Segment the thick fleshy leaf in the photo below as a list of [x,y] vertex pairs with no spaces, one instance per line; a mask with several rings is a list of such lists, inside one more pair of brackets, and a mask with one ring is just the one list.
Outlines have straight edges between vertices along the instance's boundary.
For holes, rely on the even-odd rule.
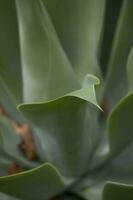
[[[132,155],[133,149],[133,125],[132,121],[133,117],[133,112],[131,108],[133,107],[133,93],[123,99],[122,100],[114,109],[110,115],[108,122],[109,124],[108,129],[109,127],[109,135],[110,153],[102,163],[98,166],[97,166],[90,171],[87,172],[86,176],[82,177],[79,181],[77,185],[75,185],[75,191],[87,199],[92,196],[92,199],[102,200],[102,190],[104,185],[107,181],[111,181],[118,182],[122,184],[133,184],[133,159]],[[114,199],[113,197],[111,200]]]
[[127,72],[128,78],[128,82],[129,86],[128,84],[129,90],[129,91],[133,91],[133,46],[132,48],[129,55],[127,66]]
[[4,176],[7,175],[9,163],[9,160],[5,159],[7,158],[2,157],[1,152],[1,148],[0,151],[0,176]]
[[132,156],[133,148],[133,125],[132,123],[133,113],[131,108],[133,107],[133,93],[132,93],[120,101],[119,103],[114,109],[110,115],[109,120],[108,128],[109,132],[110,155],[110,156],[103,166],[103,170],[107,172],[107,180],[117,181],[122,183],[133,184],[133,160]]
[[74,70],[78,76],[79,80],[83,80],[84,76],[88,73],[94,74],[101,78],[101,74],[100,69],[98,63],[98,57],[102,28],[103,28],[104,14],[105,0],[98,1],[96,0],[90,1],[92,0],[86,0],[83,4],[82,0],[54,0],[55,1],[49,0],[43,0],[44,4],[45,5],[52,20],[62,45],[71,63]]
[[104,28],[102,42],[100,59],[101,63],[101,68],[104,75],[105,76],[108,69],[108,65],[110,52],[112,47],[112,43],[115,32],[118,19],[119,16],[122,3],[122,0],[107,0],[106,2],[106,6],[104,20],[105,20],[104,24]]
[[45,164],[41,166],[32,170],[14,175],[9,176],[0,178],[0,192],[2,192],[15,197],[26,200],[34,200],[38,199],[40,200],[49,199],[58,193],[60,193],[64,188],[64,184],[60,176],[54,167],[49,164]]
[[128,0],[124,0],[119,19],[113,45],[108,68],[108,72],[106,82],[105,91],[105,95],[108,101],[109,107],[112,108],[112,106],[120,100],[127,92],[127,86],[126,67],[129,52],[133,43],[133,19],[132,21],[133,15],[133,11],[132,13],[133,7],[133,1]]
[[79,88],[79,84],[74,73],[70,63],[63,49],[62,48],[57,36],[56,32],[45,7],[42,2],[42,0],[37,0],[39,1],[34,0],[31,2],[30,0],[24,1],[16,1],[17,9],[19,24],[20,34],[21,54],[22,66],[24,85],[24,97],[25,101],[32,102],[53,99]]
[[75,185],[75,187],[70,189],[75,192],[75,193],[79,195],[86,200],[102,200],[102,193],[104,186],[104,182],[103,182],[101,177],[100,180],[98,176],[96,177],[91,177],[91,173],[89,176],[88,174],[88,178],[87,180],[82,182],[82,179],[81,182],[79,180],[79,184]]
[[109,139],[111,151],[116,152],[122,151],[133,142],[133,125],[132,121],[133,117],[133,112],[131,108],[133,107],[133,94],[130,94],[130,95],[124,98],[114,109],[111,114],[109,118]]
[[42,145],[44,159],[53,163],[59,170],[63,175],[69,178],[72,177],[76,177],[80,175],[85,171],[88,166],[91,153],[98,141],[100,136],[97,131],[97,110],[94,105],[98,106],[95,97],[94,84],[98,84],[98,79],[92,76],[88,75],[85,80],[83,87],[79,90],[73,92],[53,101],[31,104],[20,105],[19,109],[35,126],[36,132],[40,138]]
[[103,195],[103,200],[126,200],[124,199],[132,200],[133,198],[133,185],[127,185],[116,183],[110,182],[106,184],[104,188]]
[[12,197],[6,194],[0,193],[0,199],[5,200],[21,200],[14,197]]
[[16,118],[16,120],[20,120],[21,119],[17,112],[16,107],[17,104],[22,102],[22,83],[20,63],[19,48],[18,32],[17,23],[17,19],[16,14],[15,5],[14,1],[6,0],[0,2],[0,105],[4,106],[12,116]]

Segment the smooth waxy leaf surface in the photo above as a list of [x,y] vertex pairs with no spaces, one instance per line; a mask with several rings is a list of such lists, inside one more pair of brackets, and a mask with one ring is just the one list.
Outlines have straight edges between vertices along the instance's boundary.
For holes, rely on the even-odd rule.
[[132,121],[133,117],[133,113],[131,108],[133,107],[133,94],[130,94],[130,95],[120,102],[117,106],[113,111],[110,116],[109,121],[109,138],[111,151],[113,151],[118,152],[122,150],[131,143],[133,142],[133,125]]
[[62,48],[57,36],[56,32],[47,12],[41,0],[38,1],[34,0],[32,2],[28,0],[29,1],[16,1],[19,22],[20,32],[21,55],[22,59],[22,66],[24,85],[24,97],[25,101],[31,102],[47,100],[63,95],[68,92],[70,92],[76,89],[80,86],[77,80],[70,63]]
[[99,81],[93,76],[88,75],[86,78],[82,88],[81,89],[68,94],[60,98],[53,101],[31,104],[20,105],[19,109],[24,115],[26,117],[35,125],[36,131],[40,138],[40,141],[42,141],[42,149],[44,152],[44,159],[53,163],[59,170],[64,176],[71,177],[75,177],[82,174],[86,169],[89,164],[89,158],[100,136],[96,130],[97,122],[97,111],[95,107],[91,103],[97,106],[94,88],[94,84],[98,84]]
[[22,101],[21,78],[21,72],[19,56],[19,45],[18,34],[17,21],[16,14],[15,5],[14,1],[6,0],[0,2],[0,83],[3,84],[1,87],[4,87],[9,96],[15,104]]
[[16,108],[17,104],[22,102],[22,85],[21,70],[20,66],[19,45],[18,34],[17,19],[15,5],[14,1],[6,0],[0,2],[0,105],[4,106],[12,116],[16,118],[16,120],[20,120],[21,118],[18,114]]
[[[110,115],[108,120],[108,124],[110,152],[106,158],[104,162],[97,166],[86,174],[86,178],[85,176],[83,180],[82,178],[76,186],[75,184],[75,191],[79,194],[87,199],[92,196],[92,200],[94,197],[94,199],[101,200],[102,198],[102,192],[104,184],[108,181],[114,181],[116,185],[118,183],[133,184],[133,160],[132,156],[133,148],[133,126],[132,121],[133,117],[133,113],[131,108],[133,107],[133,94],[130,94],[121,101],[114,109]],[[113,200],[113,197],[117,199],[120,196],[117,196],[117,186],[115,191],[114,196],[111,196]],[[107,200],[108,200],[109,196],[108,192],[108,196]],[[126,192],[124,197],[126,198]],[[119,190],[118,188],[118,192],[119,194]]]
[[133,186],[131,185],[118,184],[111,182],[113,183],[109,182],[111,183],[107,183],[104,188],[103,196],[103,200],[126,200],[124,199],[132,200],[133,198]]
[[106,77],[106,73],[108,69],[108,65],[110,53],[112,48],[112,43],[114,36],[118,19],[119,15],[120,15],[120,11],[122,3],[122,1],[120,0],[112,0],[110,1],[106,1],[106,5],[104,19],[103,35],[101,47],[100,60],[101,61],[100,66],[102,71],[104,75],[104,77]]
[[[98,62],[101,40],[105,1],[89,0],[84,4],[82,0],[67,1],[63,0],[58,0],[52,1],[50,0],[16,1],[19,28],[23,81],[24,86],[23,91],[25,104],[19,106],[20,110],[27,119],[32,123],[38,144],[39,149],[38,153],[43,162],[49,161],[57,167],[63,176],[66,183],[71,183],[81,176],[83,178],[86,173],[88,187],[84,188],[85,179],[80,181],[81,188],[78,190],[77,184],[74,191],[83,197],[101,200],[102,196],[103,182],[110,181],[133,183],[133,161],[132,157],[133,145],[132,111],[133,93],[121,101],[113,111],[109,118],[109,135],[110,153],[108,158],[102,156],[109,152],[102,153],[103,148],[99,148],[103,127],[99,129],[97,104],[94,86],[98,84],[98,79],[90,75],[85,76],[88,72],[98,75],[101,79],[102,77]],[[1,104],[8,107],[11,101],[15,105],[22,100],[21,82],[17,85],[18,77],[21,81],[21,73],[19,66],[19,51],[15,52],[18,47],[18,38],[16,18],[16,14],[14,11],[14,5],[7,0],[2,4],[1,11],[1,36],[0,41],[5,50],[0,52],[0,86]],[[133,42],[132,37],[133,33],[132,14],[133,3],[128,0],[124,1],[119,20],[111,56],[107,80],[107,90],[105,94],[109,100],[109,106],[112,107],[126,92],[127,86],[126,73],[126,67],[127,57]],[[0,178],[0,191],[24,200],[44,199],[48,199],[59,193],[64,189],[64,185],[55,168],[47,163],[39,168],[12,176]],[[0,161],[2,165],[1,176],[5,173],[9,160],[3,160],[3,156],[8,152],[8,159],[12,158],[29,167],[33,167],[21,155],[17,148],[20,138],[15,135],[12,137],[12,131],[8,123],[2,120],[0,123],[2,132],[2,137],[0,151],[1,156]],[[121,188],[116,186],[107,184],[104,191],[104,196],[108,200],[112,194],[114,198],[124,197],[127,193],[124,186],[122,197]],[[132,89],[132,79],[131,75],[132,57],[132,52],[129,57],[128,66],[128,73],[130,92]],[[9,42],[9,50],[7,43],[3,40],[13,26],[10,38],[16,38]],[[116,190],[111,188],[118,188],[118,194]],[[116,84],[118,79],[121,84]],[[66,196],[66,200],[72,197]],[[11,4],[11,10],[8,8]],[[15,13],[12,19],[12,13]],[[3,12],[6,10],[10,12]]]
[[[85,75],[92,72],[100,77],[101,75],[98,63],[98,51],[100,38],[102,27],[105,1],[103,0],[97,5],[97,1],[92,2],[88,0],[86,6],[79,0],[78,3],[73,4],[70,10],[71,1],[51,2],[40,0],[36,2],[35,0],[31,2],[29,1],[22,2],[16,1],[19,22],[21,51],[24,86],[24,95],[25,101],[41,101],[56,98],[74,90],[80,88],[79,81],[82,83]],[[56,7],[58,3],[60,4],[57,10],[53,8]],[[72,9],[75,4],[78,9]],[[70,21],[69,17],[72,13],[73,15]],[[68,51],[72,55],[67,55]],[[70,14],[69,15],[67,9],[69,9]],[[92,12],[93,8],[96,12]],[[57,23],[57,18],[60,19]],[[73,41],[72,38],[76,37]],[[81,23],[78,23],[80,19]],[[93,36],[96,39],[92,39]],[[55,16],[53,20],[53,15]]]
[[128,83],[129,91],[133,91],[133,46],[132,48],[129,55],[127,66],[127,71],[128,79]]
[[32,170],[14,175],[9,176],[0,178],[0,192],[2,192],[21,199],[28,200],[34,200],[38,199],[40,200],[49,199],[53,196],[62,191],[64,187],[64,185],[58,173],[54,167],[49,164],[46,164]]
[[86,0],[84,4],[82,0],[74,0],[73,2],[70,0],[55,0],[54,2],[51,0],[42,0],[47,9],[56,30],[61,43],[71,63],[74,70],[78,76],[79,80],[83,80],[84,76],[88,73],[94,74],[101,78],[100,68],[98,64],[98,56],[100,45],[101,34],[103,25],[104,17],[105,0],[98,1],[96,0],[90,1],[92,0]]
[[111,108],[127,93],[128,85],[127,86],[126,67],[129,52],[133,43],[133,19],[132,21],[133,15],[133,11],[132,13],[133,7],[133,1],[128,0],[124,0],[123,3],[118,23],[114,40],[114,43],[112,47],[112,51],[110,59],[108,68],[108,72],[106,80],[105,91],[105,96],[107,97],[109,106]]

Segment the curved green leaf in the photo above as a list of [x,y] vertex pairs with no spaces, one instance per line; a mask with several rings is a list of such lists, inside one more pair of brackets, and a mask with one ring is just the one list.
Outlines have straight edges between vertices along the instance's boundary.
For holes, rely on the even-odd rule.
[[85,80],[83,87],[79,90],[75,91],[53,101],[39,103],[33,104],[26,104],[18,106],[20,110],[35,126],[36,132],[39,136],[44,154],[44,158],[42,159],[49,161],[54,164],[65,177],[76,177],[82,174],[86,170],[88,166],[91,153],[98,141],[100,136],[97,130],[97,113],[94,106],[91,103],[99,107],[96,101],[94,88],[94,84],[98,84],[99,80],[94,77],[88,75]]
[[87,183],[84,183],[80,184],[80,182],[78,188],[76,185],[74,189],[72,187],[71,190],[72,190],[77,194],[81,196],[83,198],[85,198],[85,200],[102,200],[102,193],[104,185],[104,181],[103,183],[102,181],[98,179],[96,181],[96,178],[92,179],[91,175],[90,174],[90,179],[88,175],[88,179]]
[[110,182],[106,184],[104,188],[103,195],[103,200],[126,200],[124,199],[132,200],[133,198],[133,185],[131,185],[121,184],[117,183]]
[[104,17],[105,0],[98,1],[96,0],[90,1],[92,0],[86,0],[84,4],[82,0],[73,0],[73,2],[70,0],[43,0],[44,4],[46,7],[51,18],[65,52],[66,52],[74,70],[78,76],[79,80],[83,80],[84,76],[88,73],[94,74],[101,78],[102,78],[101,72],[98,63],[98,55],[100,47],[101,32],[102,32]]
[[[81,179],[77,185],[75,185],[75,191],[79,194],[89,199],[89,194],[93,198],[98,200],[100,199],[101,200],[101,196],[104,183],[108,181],[110,181],[129,184],[133,184],[133,159],[132,155],[133,149],[133,125],[132,121],[133,117],[133,112],[131,108],[133,107],[133,93],[122,99],[119,103],[114,109],[110,115],[108,120],[109,138],[110,149],[110,153],[103,163],[102,163],[98,166],[97,166],[87,173],[85,177],[81,178]],[[108,193],[107,200],[110,199],[110,200],[115,199],[122,199],[115,195],[117,195],[117,190],[114,194],[114,196]],[[125,194],[123,199],[127,199]],[[119,189],[118,192],[119,194]]]
[[108,126],[109,130],[109,139],[111,151],[118,152],[122,150],[128,146],[129,144],[133,142],[133,125],[132,121],[133,117],[133,113],[131,108],[133,107],[133,94],[130,94],[130,95],[124,98],[114,109],[111,114],[109,118],[109,122]]
[[101,69],[103,72],[104,76],[106,76],[106,72],[108,71],[108,65],[110,53],[112,47],[112,43],[115,32],[116,27],[119,16],[122,3],[122,0],[110,0],[112,1],[107,0],[106,3],[105,13],[104,20],[104,26],[102,42],[101,47],[101,53],[100,57],[101,65]]
[[12,102],[16,104],[22,102],[22,86],[20,62],[19,49],[19,44],[18,33],[17,22],[16,11],[14,1],[6,0],[0,2],[0,88],[3,87],[6,91],[8,94],[8,98],[11,98]]
[[59,193],[64,189],[64,185],[62,181],[60,176],[56,170],[52,165],[48,164],[45,164],[41,166],[32,170],[21,173],[18,174],[0,178],[0,192],[2,192],[15,197],[18,198],[26,200],[34,200],[38,199],[40,200],[49,199],[58,193]]
[[133,91],[133,46],[130,52],[127,65],[127,69],[128,81],[129,86],[127,87],[129,87],[129,91]]
[[19,24],[20,33],[21,55],[23,76],[24,86],[24,97],[25,101],[31,102],[47,100],[51,99],[56,98],[74,90],[79,88],[80,86],[73,71],[70,63],[58,39],[56,32],[47,12],[41,0],[35,1],[37,0],[29,1],[16,1]]
[[21,119],[21,118],[16,109],[17,104],[22,102],[22,84],[21,69],[20,65],[19,46],[18,31],[17,22],[16,11],[14,1],[6,0],[0,2],[0,105],[4,106],[8,111],[17,121]]
[[[2,199],[2,200],[19,200],[17,198],[14,197],[12,197],[6,194],[0,193],[0,199]],[[20,199],[19,199],[20,200]]]
[[0,150],[0,176],[4,176],[7,175],[9,163],[9,160],[4,157],[2,157],[3,152],[2,154],[1,152],[1,148]]
[[109,117],[108,124],[109,135],[110,152],[110,156],[106,163],[103,166],[103,170],[107,171],[107,176],[108,180],[117,181],[124,183],[133,184],[133,161],[132,157],[133,147],[133,125],[132,123],[133,113],[131,108],[133,107],[133,93],[124,98],[119,103],[114,109],[110,115]]
[[111,109],[127,92],[128,87],[127,85],[126,66],[129,52],[133,43],[133,19],[132,21],[133,15],[133,11],[132,13],[133,7],[133,1],[127,0],[123,0],[123,4],[119,18],[115,36],[109,63],[108,70],[105,87],[105,95],[107,98],[109,106]]

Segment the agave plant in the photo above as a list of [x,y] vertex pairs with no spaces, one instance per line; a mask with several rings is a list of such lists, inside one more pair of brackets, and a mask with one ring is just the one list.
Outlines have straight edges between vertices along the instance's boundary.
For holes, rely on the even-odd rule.
[[133,94],[133,51],[132,47],[133,43],[133,0],[118,1],[108,0],[53,0],[4,0],[0,2],[0,177],[0,199],[5,200],[13,200],[18,199],[29,200],[106,200],[133,199]]

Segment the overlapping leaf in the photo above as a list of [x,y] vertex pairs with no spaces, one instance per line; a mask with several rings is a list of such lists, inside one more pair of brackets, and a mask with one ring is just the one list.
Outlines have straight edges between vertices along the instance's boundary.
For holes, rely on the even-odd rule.
[[111,182],[107,184],[104,189],[103,196],[103,200],[119,200],[117,199],[126,200],[124,199],[132,200],[133,196],[133,186],[124,184],[118,184]]
[[133,76],[132,78],[133,72],[133,46],[132,48],[129,55],[127,66],[127,71],[128,79],[128,83],[129,91],[133,91]]
[[65,94],[65,93],[70,92],[78,88],[79,84],[71,67],[71,65],[61,46],[59,41],[55,30],[47,12],[41,0],[37,1],[33,0],[32,3],[29,1],[16,1],[20,30],[20,38],[21,50],[22,64],[24,91],[24,97],[25,101],[29,101],[31,102],[47,100],[52,99]]
[[[22,2],[16,1],[20,27],[20,34],[21,48],[22,62],[24,86],[24,96],[26,102],[43,102],[40,104],[22,105],[21,109],[26,117],[35,125],[36,132],[39,136],[42,143],[42,147],[44,152],[43,159],[50,161],[66,176],[76,176],[82,174],[87,167],[91,152],[98,140],[98,135],[95,129],[96,126],[91,124],[97,124],[97,120],[96,111],[92,111],[94,115],[92,120],[92,114],[90,109],[95,109],[86,102],[87,101],[97,106],[94,88],[94,85],[98,83],[98,80],[92,76],[88,76],[82,86],[79,82],[67,57],[61,45],[48,13],[44,5],[41,0],[37,2],[35,1],[24,1]],[[54,101],[46,102],[56,98],[60,98]]]
[[92,0],[86,0],[84,4],[82,0],[74,0],[73,2],[70,0],[55,0],[54,2],[51,0],[43,0],[43,2],[46,7],[51,18],[60,40],[63,47],[71,63],[74,70],[78,76],[79,80],[82,81],[87,73],[91,73],[98,76],[101,80],[102,76],[98,61],[98,56],[100,48],[101,32],[102,32],[104,17],[105,1],[103,0],[99,1],[95,0],[91,1]]
[[[41,103],[21,105],[19,108],[23,113],[36,127],[36,131],[41,139],[42,143],[43,152],[45,152],[44,159],[46,159],[54,164],[64,176],[68,177],[76,177],[84,172],[89,164],[89,157],[91,154],[93,149],[97,143],[100,136],[94,127],[97,125],[97,115],[95,108],[87,102],[94,103],[92,104],[97,105],[95,97],[94,84],[98,84],[98,80],[92,76],[88,76],[83,86],[80,90],[75,91],[53,101]],[[93,114],[93,120],[91,119]]]
[[123,1],[123,4],[118,22],[118,23],[115,36],[114,41],[112,48],[112,52],[110,58],[108,69],[108,72],[106,80],[105,91],[105,96],[107,97],[109,106],[111,108],[125,95],[126,95],[128,88],[126,73],[126,66],[129,52],[133,43],[133,19],[132,21],[133,15],[133,11],[132,13],[133,7],[133,1],[128,0],[124,0],[126,1]]
[[[133,161],[132,157],[133,143],[133,138],[132,134],[133,130],[132,121],[133,115],[132,111],[133,93],[122,100],[114,109],[109,118],[109,136],[110,152],[109,157],[105,157],[99,143],[103,128],[99,128],[97,107],[99,108],[96,99],[94,86],[98,84],[98,79],[91,75],[84,76],[89,72],[95,74],[102,78],[98,62],[99,51],[101,42],[101,37],[104,14],[105,1],[87,0],[85,4],[80,0],[69,1],[61,0],[16,1],[19,27],[23,82],[23,91],[25,104],[20,105],[19,108],[25,117],[32,123],[36,137],[39,142],[39,155],[44,162],[48,161],[55,165],[63,176],[66,183],[71,183],[75,180],[76,187],[71,189],[80,195],[88,199],[102,199],[102,191],[105,181],[114,181],[114,183],[107,183],[104,188],[103,197],[106,200],[122,198],[132,198],[132,186],[120,184],[122,183],[133,183]],[[0,103],[8,108],[15,117],[14,108],[9,108],[9,104],[15,104],[22,101],[22,90],[21,73],[19,57],[18,39],[16,15],[14,3],[7,0],[1,4],[1,9],[0,19],[1,23],[0,32],[1,36],[0,41],[2,48],[0,48],[0,94],[2,95]],[[133,34],[132,13],[133,3],[129,0],[125,0],[122,7],[110,60],[105,94],[107,97],[111,108],[127,91],[127,87],[126,64],[129,51],[133,42]],[[64,190],[64,184],[60,176],[54,167],[49,164],[45,164],[40,167],[30,171],[7,177],[0,178],[0,191],[21,199],[33,200],[36,199],[48,199]],[[1,173],[3,176],[9,160],[3,160],[3,153],[9,151],[9,156],[23,164],[32,167],[22,157],[18,159],[21,155],[16,148],[19,142],[18,136],[8,137],[13,133],[4,119],[0,124],[4,133],[2,137],[4,142],[0,144],[2,148],[0,161],[3,165]],[[131,50],[127,69],[129,81],[130,91],[132,91],[132,50]],[[5,39],[11,29],[9,44]],[[85,183],[89,185],[85,188],[83,188]],[[78,188],[78,181],[80,181],[80,187]],[[29,194],[29,189],[34,192]],[[18,84],[18,76],[20,81]],[[86,174],[86,182],[84,177]]]
[[1,103],[8,108],[7,109],[16,117],[15,104],[16,106],[18,102],[22,102],[22,91],[21,70],[20,65],[19,48],[18,31],[17,24],[17,20],[15,8],[15,3],[12,1],[6,0],[2,2],[0,2],[0,96],[0,103]]
[[49,164],[46,164],[39,167],[29,171],[17,174],[18,175],[13,175],[5,177],[1,177],[0,180],[0,192],[2,192],[15,197],[18,198],[26,200],[34,200],[38,199],[40,200],[49,199],[53,196],[61,192],[64,188],[64,184],[58,173],[54,167]]

